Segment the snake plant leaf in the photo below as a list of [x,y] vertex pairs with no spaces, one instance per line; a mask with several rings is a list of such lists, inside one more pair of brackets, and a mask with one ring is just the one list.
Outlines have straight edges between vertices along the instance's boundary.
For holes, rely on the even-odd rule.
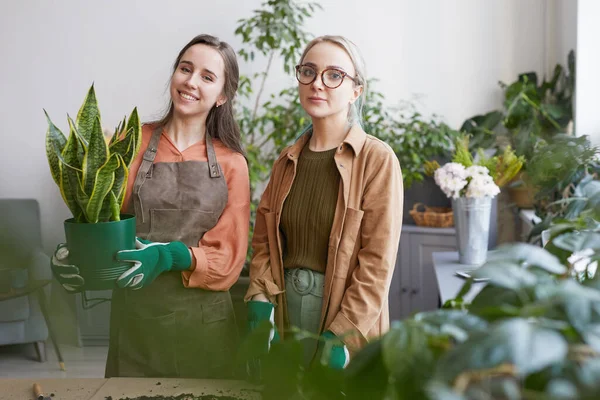
[[99,217],[104,199],[110,191],[113,185],[115,178],[115,171],[119,166],[122,160],[114,153],[97,171],[94,179],[92,180],[94,185],[86,209],[86,216],[89,223],[96,223],[99,221]]
[[79,131],[76,124],[67,113],[68,124],[69,122],[70,135],[74,135],[77,140],[78,140],[79,144],[77,153],[78,163],[79,170],[83,164],[83,160],[86,151],[89,145],[89,143],[82,135]]
[[73,149],[77,149],[72,153],[74,154],[69,154],[68,164],[74,168],[80,170],[82,169],[83,162],[87,148],[89,144],[81,135],[74,121],[67,115],[69,126],[70,132],[68,141],[70,142],[69,144]]
[[93,83],[87,94],[83,104],[78,112],[76,120],[76,124],[81,134],[85,141],[89,142],[93,131],[96,120],[100,120],[100,115]]
[[84,192],[83,183],[83,176],[82,172],[75,171],[75,175],[69,174],[70,179],[74,188],[76,198],[79,205],[81,209],[81,219],[77,222],[90,222],[86,211],[89,200],[89,196]]
[[60,185],[61,193],[65,202],[71,211],[77,222],[85,222],[85,208],[88,200],[83,190],[81,182],[82,171],[70,167],[65,164],[61,164],[61,181]]
[[116,128],[114,133],[109,141],[109,147],[120,140],[123,136],[127,119],[126,120],[126,115],[123,120],[124,121],[120,121]]
[[84,103],[79,110],[75,121],[67,114],[70,132],[68,138],[56,127],[45,110],[48,126],[46,137],[46,151],[52,177],[59,187],[62,197],[77,222],[92,223],[119,220],[121,207],[124,200],[130,164],[135,157],[141,144],[141,125],[136,107],[128,118],[126,115],[116,128],[113,136],[108,143],[104,136],[93,84],[88,91]]
[[89,138],[89,146],[86,151],[82,167],[83,173],[83,180],[85,193],[89,194],[92,198],[91,192],[94,191],[95,182],[94,181],[100,168],[107,162],[109,155],[109,150],[101,129],[100,119],[97,117]]
[[99,220],[104,221],[112,220],[115,221],[120,220],[120,209],[121,209],[126,189],[128,174],[128,170],[120,154],[114,154],[119,160],[119,167],[114,171],[115,179],[110,192],[105,198],[103,202],[99,218]]
[[134,155],[138,154],[141,144],[142,133],[141,127],[141,123],[137,111],[137,107],[135,107],[131,114],[126,127],[125,131],[128,132],[132,129],[134,149],[132,154],[128,160],[126,158],[125,160],[128,167],[130,166]]
[[119,221],[120,219],[120,203],[118,199],[115,195],[113,191],[112,190],[109,194],[110,203],[111,215],[111,219],[115,221]]
[[110,144],[109,148],[110,154],[115,153],[120,154],[123,158],[127,166],[130,161],[135,148],[134,140],[134,136],[133,129],[130,129],[123,137],[123,138],[117,141]]
[[119,209],[122,207],[124,198],[126,191],[128,179],[129,171],[126,164],[121,155],[116,154],[120,161],[119,167],[115,171],[115,181],[113,185],[112,192],[118,202]]
[[61,180],[59,185],[62,197],[74,216],[81,215],[84,208],[81,204],[86,202],[77,195],[81,185],[80,177],[81,171],[81,166],[79,156],[81,144],[75,132],[72,128],[69,136],[61,154],[57,155],[60,161],[61,173]]
[[62,151],[66,144],[67,140],[63,133],[54,125],[45,109],[44,111],[48,124],[48,129],[46,135],[46,152],[52,177],[56,184],[60,186],[60,162],[58,156]]

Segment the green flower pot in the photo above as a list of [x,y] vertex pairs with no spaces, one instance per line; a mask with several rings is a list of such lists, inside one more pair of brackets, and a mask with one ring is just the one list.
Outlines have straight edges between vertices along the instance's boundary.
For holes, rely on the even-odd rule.
[[115,255],[119,250],[135,249],[136,220],[134,215],[122,214],[120,221],[93,223],[77,223],[73,218],[66,220],[64,224],[70,263],[78,267],[81,275],[85,281],[84,290],[101,290],[116,289],[116,279],[124,272],[131,267],[131,263],[125,263],[116,260]]

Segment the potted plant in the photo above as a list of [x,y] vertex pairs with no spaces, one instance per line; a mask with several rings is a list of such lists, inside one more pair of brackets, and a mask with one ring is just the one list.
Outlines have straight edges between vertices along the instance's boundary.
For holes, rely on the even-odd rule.
[[[490,156],[481,148],[474,150],[471,145],[471,134],[462,133],[455,141],[453,156],[452,161],[461,165],[465,168],[477,166],[486,168],[489,175],[494,183],[499,189],[509,184],[520,171],[524,164],[525,160],[523,156],[517,156],[514,150],[509,145],[499,154]],[[490,216],[489,238],[487,248],[491,249],[495,247],[497,242],[498,212],[497,198],[492,196]],[[439,163],[435,160],[425,162],[425,170],[429,175],[433,175],[440,167]],[[472,154],[475,150],[476,155]]]
[[532,72],[518,74],[517,80],[509,84],[498,82],[504,93],[504,109],[469,118],[462,124],[461,131],[473,134],[472,145],[487,148],[493,146],[503,147],[510,145],[518,156],[524,156],[526,162],[521,173],[508,185],[512,201],[521,208],[533,208],[535,188],[529,178],[526,165],[533,157],[536,147],[560,133],[567,133],[571,130],[573,117],[573,108],[572,104],[575,84],[575,56],[572,50],[568,56],[566,69],[558,63],[555,67],[551,78],[540,83],[537,74]]
[[46,138],[46,152],[52,177],[60,189],[60,194],[74,217],[63,222],[69,251],[69,262],[78,266],[85,281],[85,290],[101,290],[114,288],[116,278],[131,266],[115,260],[113,255],[119,250],[135,248],[135,216],[120,213],[124,198],[130,165],[138,152],[141,142],[141,124],[135,107],[128,119],[124,119],[115,130],[109,141],[105,141],[95,92],[92,84],[74,122],[68,115],[69,133],[68,139],[53,122],[45,111],[48,123]]

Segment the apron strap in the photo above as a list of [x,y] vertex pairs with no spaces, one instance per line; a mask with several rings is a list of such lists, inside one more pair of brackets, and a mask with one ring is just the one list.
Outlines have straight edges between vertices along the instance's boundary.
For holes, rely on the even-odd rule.
[[153,132],[148,146],[143,156],[142,162],[139,169],[134,183],[132,195],[137,197],[137,201],[133,201],[135,210],[135,215],[141,218],[144,223],[144,216],[142,210],[142,201],[139,192],[147,177],[147,175],[151,168],[155,159],[158,145],[163,129],[163,127],[157,127]]
[[213,144],[211,136],[207,130],[205,138],[207,150],[207,154],[209,165],[209,172],[211,178],[219,178],[221,175],[220,167],[217,162],[216,155]]

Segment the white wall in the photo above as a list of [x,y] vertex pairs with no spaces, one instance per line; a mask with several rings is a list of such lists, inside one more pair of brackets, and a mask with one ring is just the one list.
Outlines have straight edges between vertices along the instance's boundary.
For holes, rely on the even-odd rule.
[[[250,16],[252,10],[259,7],[263,0],[183,0],[175,2],[160,0],[106,0],[101,2],[30,0],[7,0],[0,2],[0,80],[0,116],[3,124],[0,133],[0,197],[33,197],[39,199],[42,209],[44,244],[48,252],[63,238],[62,222],[69,215],[49,174],[44,150],[45,120],[41,108],[47,109],[59,127],[66,127],[66,111],[74,117],[91,82],[95,82],[104,124],[111,127],[137,104],[144,119],[155,116],[165,104],[164,90],[171,64],[180,48],[197,33],[204,32],[215,34],[238,49],[241,42],[233,34],[238,19]],[[307,23],[307,30],[316,35],[328,33],[347,35],[363,50],[370,76],[380,79],[377,88],[387,96],[389,104],[397,104],[400,100],[415,99],[424,113],[437,113],[456,128],[467,117],[501,106],[501,93],[496,81],[512,81],[519,72],[534,70],[542,73],[552,61],[546,49],[553,43],[570,43],[572,31],[554,33],[560,40],[551,41],[549,31],[556,23],[549,16],[544,0],[322,0],[323,10]],[[294,82],[293,77],[283,76],[278,64],[267,85],[267,93]],[[259,70],[265,61],[261,59],[257,65],[242,65],[242,73]],[[557,57],[569,46],[561,44],[555,52]],[[554,0],[564,9],[571,10],[565,1]]]
[[577,0],[547,0],[547,11],[546,27],[547,37],[547,43],[546,50],[547,54],[546,73],[551,74],[556,64],[559,63],[565,67],[566,65],[568,54],[571,50],[577,51]]
[[598,97],[600,90],[600,47],[599,43],[600,35],[600,3],[596,0],[578,0],[577,42],[577,78],[575,120],[576,131],[578,135],[589,135],[593,144],[600,145],[600,109]]

